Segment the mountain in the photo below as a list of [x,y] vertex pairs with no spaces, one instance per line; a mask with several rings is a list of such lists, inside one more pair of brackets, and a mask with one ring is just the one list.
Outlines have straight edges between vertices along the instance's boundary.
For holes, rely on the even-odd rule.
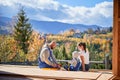
[[98,28],[98,27],[102,27],[100,26],[94,25],[90,25],[76,24],[71,24],[58,22],[53,21],[55,22],[44,21],[40,21],[32,20],[30,21],[34,29],[39,30],[41,32],[47,33],[51,33],[56,34],[62,31],[69,30],[67,29],[72,29],[76,30],[77,29],[81,31],[82,32],[88,29],[88,28],[92,28],[94,30]]
[[[67,29],[72,29],[76,30],[76,29],[81,31],[82,32],[90,28],[92,28],[94,30],[98,28],[99,27],[100,29],[101,26],[94,25],[90,25],[76,24],[71,24],[59,22],[54,21],[52,22],[48,21],[44,21],[30,20],[31,26],[32,24],[33,29],[37,30],[38,32],[49,33],[56,34],[61,32],[62,31],[69,30]],[[0,17],[0,27],[2,27],[2,28],[6,26],[11,20],[12,22],[12,19],[10,18],[4,17]],[[6,27],[10,27],[12,26],[8,26]]]
[[5,17],[1,17],[0,15],[0,26],[6,26],[11,20],[11,18]]
[[12,28],[10,25],[11,19],[6,17],[0,17],[0,34],[10,34],[12,31],[11,32]]

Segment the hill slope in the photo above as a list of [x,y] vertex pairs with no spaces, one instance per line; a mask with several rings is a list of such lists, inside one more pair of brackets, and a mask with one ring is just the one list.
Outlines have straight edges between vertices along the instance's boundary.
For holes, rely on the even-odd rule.
[[[94,30],[98,28],[99,27],[100,29],[101,26],[94,25],[90,25],[76,24],[71,24],[59,22],[55,22],[54,20],[54,22],[44,21],[30,20],[30,22],[33,28],[34,29],[40,32],[49,33],[56,34],[62,31],[64,31],[70,29],[79,29],[81,32],[87,30],[88,28],[92,28]],[[5,29],[6,25],[7,27],[11,27],[12,26],[7,26],[10,21],[12,21],[12,19],[10,18],[4,17],[0,17],[0,28],[1,28],[5,30]],[[9,30],[7,30],[5,31],[9,32]]]

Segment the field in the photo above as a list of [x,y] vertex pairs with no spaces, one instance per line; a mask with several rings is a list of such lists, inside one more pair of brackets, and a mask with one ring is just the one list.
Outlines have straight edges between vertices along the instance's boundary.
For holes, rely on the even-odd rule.
[[[81,42],[85,42],[87,45],[87,50],[89,51],[90,55],[90,61],[104,61],[106,55],[109,55],[109,59],[111,62],[112,58],[111,56],[112,52],[112,32],[108,32],[110,33],[102,34],[88,34],[84,33],[80,35],[82,35],[82,37],[74,37],[76,36],[72,35],[76,33],[71,33],[66,35],[66,33],[62,34],[47,34],[46,37],[48,41],[49,42],[53,40],[57,40],[55,41],[60,45],[56,47],[53,52],[54,52],[56,58],[60,60],[67,60],[72,59],[72,57],[71,55],[74,50],[76,50],[76,47],[77,43]],[[30,43],[29,47],[28,54],[24,54],[24,52],[19,48],[21,47],[17,46],[18,42],[15,41],[13,35],[0,35],[0,61],[1,63],[12,62],[28,62],[28,63],[32,62],[36,62],[34,65],[37,65],[37,58],[38,58],[39,54],[43,44],[43,40],[39,38],[41,35],[35,31],[32,33],[31,40],[28,42]],[[91,68],[103,69],[105,68],[104,64],[91,64]],[[109,68],[111,68],[110,66]]]

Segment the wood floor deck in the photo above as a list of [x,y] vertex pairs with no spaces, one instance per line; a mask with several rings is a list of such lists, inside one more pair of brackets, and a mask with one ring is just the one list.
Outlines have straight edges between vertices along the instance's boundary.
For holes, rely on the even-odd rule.
[[63,71],[47,70],[42,70],[40,69],[36,66],[22,66],[18,65],[20,66],[16,65],[0,65],[0,80],[107,80],[111,78],[112,78],[113,74],[112,76],[112,72],[108,71],[104,72],[106,71],[94,71],[90,72],[74,71]]

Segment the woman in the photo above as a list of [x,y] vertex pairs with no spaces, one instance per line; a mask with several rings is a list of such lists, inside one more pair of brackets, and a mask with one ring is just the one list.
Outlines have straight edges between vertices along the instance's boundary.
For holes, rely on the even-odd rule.
[[81,71],[88,71],[89,69],[89,53],[90,52],[86,51],[86,44],[84,43],[79,43],[78,45],[78,49],[80,52],[80,57],[82,64],[80,68]]

